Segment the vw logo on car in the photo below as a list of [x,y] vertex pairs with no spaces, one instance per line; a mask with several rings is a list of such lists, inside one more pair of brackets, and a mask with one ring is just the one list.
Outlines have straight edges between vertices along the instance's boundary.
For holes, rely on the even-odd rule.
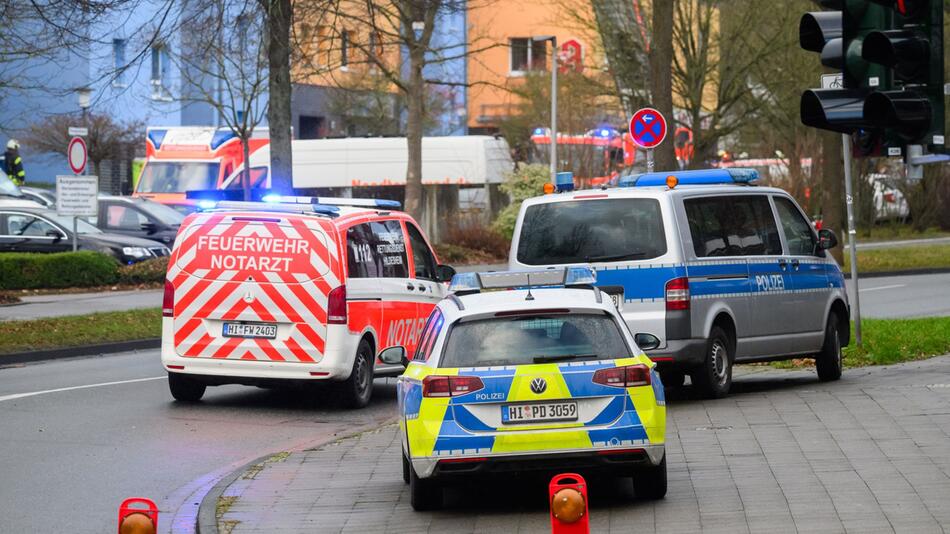
[[546,379],[540,378],[535,378],[530,384],[530,388],[533,393],[537,394],[541,394],[545,392],[547,387]]

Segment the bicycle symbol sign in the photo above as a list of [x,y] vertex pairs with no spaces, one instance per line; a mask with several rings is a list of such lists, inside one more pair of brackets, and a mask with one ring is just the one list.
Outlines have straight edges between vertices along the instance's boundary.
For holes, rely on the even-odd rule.
[[657,147],[665,138],[667,134],[667,122],[661,113],[654,109],[650,108],[642,108],[636,112],[630,120],[629,127],[629,132],[634,143],[642,148],[648,149]]

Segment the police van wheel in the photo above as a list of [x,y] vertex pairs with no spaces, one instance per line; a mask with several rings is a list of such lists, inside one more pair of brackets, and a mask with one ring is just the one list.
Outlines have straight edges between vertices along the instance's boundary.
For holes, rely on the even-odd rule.
[[410,502],[413,509],[419,511],[435,510],[441,508],[443,501],[443,492],[441,487],[436,481],[423,479],[419,478],[416,474],[414,469],[409,469]]
[[168,383],[171,394],[176,401],[189,402],[196,402],[201,399],[206,390],[206,385],[192,378],[182,374],[168,372]]
[[733,358],[731,352],[733,345],[727,333],[720,327],[714,326],[711,330],[707,343],[706,357],[704,362],[690,374],[692,382],[703,395],[708,398],[721,398],[727,396],[731,386]]
[[840,340],[840,331],[841,325],[837,315],[833,313],[828,318],[823,346],[821,351],[816,358],[816,370],[820,381],[832,381],[840,379],[842,372],[842,348]]
[[341,395],[340,399],[343,405],[350,408],[364,408],[369,402],[372,394],[373,384],[373,355],[371,347],[366,339],[360,341],[354,361],[353,368],[348,379],[340,383],[338,387]]
[[633,478],[633,484],[635,492],[637,498],[643,500],[656,500],[664,498],[667,492],[667,475],[666,458],[664,453],[664,457],[659,465],[645,468],[635,474]]
[[404,452],[402,454],[402,472],[403,480],[405,484],[410,484],[410,474],[411,468],[410,463]]
[[685,373],[681,371],[675,371],[669,370],[669,371],[660,371],[660,377],[664,387],[682,387],[685,382]]

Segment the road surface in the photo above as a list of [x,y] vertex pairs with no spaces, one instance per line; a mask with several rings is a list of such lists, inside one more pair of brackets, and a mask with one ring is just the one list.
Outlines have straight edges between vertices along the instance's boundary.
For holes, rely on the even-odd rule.
[[[191,405],[172,402],[157,350],[45,363],[0,370],[0,532],[13,533],[64,531],[95,534],[115,531],[118,506],[128,496],[153,498],[160,506],[162,531],[167,531],[176,512],[185,524],[198,508],[193,504],[222,476],[267,453],[302,447],[366,425],[374,426],[394,415],[393,386],[379,379],[374,403],[365,410],[351,411],[332,407],[330,399],[312,392],[295,394],[238,386],[210,387],[202,403]],[[67,529],[51,528],[50,518],[58,524],[69,524]]]
[[[933,316],[950,316],[950,273],[938,274],[902,276],[859,279],[859,295],[862,317],[883,318],[903,318]],[[850,296],[851,281],[847,281]]]

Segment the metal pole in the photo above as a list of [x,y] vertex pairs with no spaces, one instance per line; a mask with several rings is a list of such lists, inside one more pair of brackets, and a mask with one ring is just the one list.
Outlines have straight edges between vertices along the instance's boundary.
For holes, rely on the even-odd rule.
[[852,164],[851,141],[850,135],[842,134],[845,180],[845,184],[847,215],[850,262],[852,289],[852,316],[854,320],[856,346],[862,347],[861,322],[859,295],[859,287],[856,248],[856,234],[853,210],[852,179],[851,162]]
[[558,70],[557,41],[556,37],[551,37],[552,49],[551,89],[551,104],[550,149],[550,170],[552,183],[556,183],[557,165],[557,74]]
[[646,156],[647,172],[651,174],[654,170],[654,151],[651,147],[646,150]]
[[72,249],[75,253],[78,249],[78,242],[77,221],[77,217],[73,216],[73,224]]

